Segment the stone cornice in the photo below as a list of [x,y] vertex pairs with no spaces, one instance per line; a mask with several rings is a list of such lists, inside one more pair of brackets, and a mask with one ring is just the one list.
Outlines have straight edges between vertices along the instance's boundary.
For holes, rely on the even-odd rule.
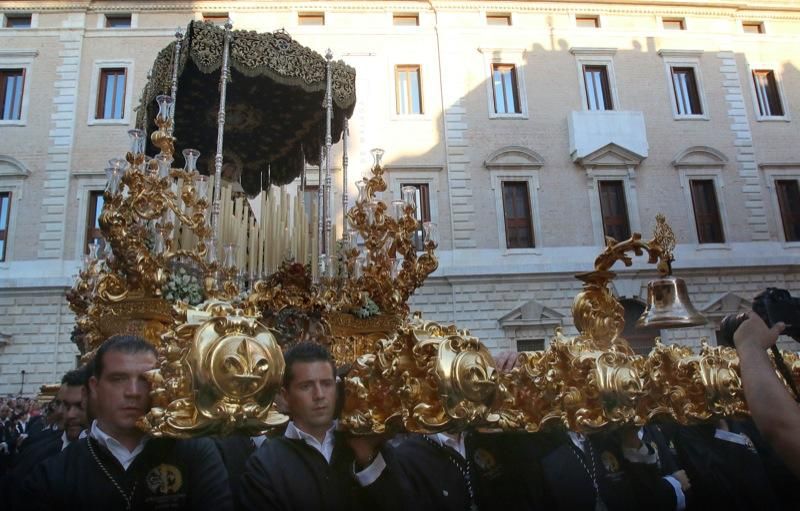
[[412,171],[425,172],[439,172],[443,170],[443,165],[429,164],[421,164],[417,165],[411,164],[388,164],[383,167],[389,172],[393,171],[404,172]]
[[571,54],[579,56],[587,56],[585,55],[594,56],[612,56],[616,54],[618,48],[608,47],[572,47],[568,50]]
[[685,0],[681,1],[669,0],[645,2],[640,0],[601,1],[594,3],[575,2],[570,0],[530,1],[491,1],[440,0],[431,2],[383,2],[379,1],[275,2],[262,1],[214,2],[209,1],[191,2],[185,0],[148,2],[78,1],[0,1],[0,11],[25,11],[50,12],[84,10],[90,12],[138,11],[234,11],[238,12],[259,11],[293,11],[298,10],[359,11],[383,12],[388,11],[431,11],[431,4],[434,9],[442,11],[511,11],[531,13],[570,14],[580,11],[590,11],[597,14],[652,14],[751,17],[757,12],[759,17],[769,19],[800,19],[800,5],[784,1]]
[[658,55],[662,57],[698,57],[703,56],[704,50],[675,49],[674,49],[658,49]]
[[0,49],[0,58],[30,58],[39,56],[39,51],[35,49]]
[[800,169],[800,161],[793,161],[795,162],[787,161],[780,162],[768,162],[760,163],[758,167],[763,170],[776,169],[784,169],[788,168],[793,169]]

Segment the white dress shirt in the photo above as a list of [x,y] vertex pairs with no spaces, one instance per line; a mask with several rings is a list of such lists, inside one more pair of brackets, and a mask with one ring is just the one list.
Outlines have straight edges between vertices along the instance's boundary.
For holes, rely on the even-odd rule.
[[[622,451],[625,458],[634,463],[651,464],[659,464],[658,452],[654,449],[654,453],[650,453],[646,445],[642,441],[642,445],[637,449],[623,447]],[[680,482],[672,475],[661,476],[672,486],[676,496],[676,511],[684,511],[686,507],[686,498]],[[644,429],[640,427],[637,434],[640,441],[644,438]]]
[[105,447],[119,462],[126,471],[134,460],[142,451],[149,437],[145,435],[141,439],[138,445],[131,452],[118,441],[101,430],[95,420],[92,424],[89,436],[97,441],[99,445]]
[[336,426],[336,420],[333,424],[326,432],[323,441],[320,443],[317,438],[297,428],[293,421],[289,421],[284,436],[291,439],[303,440],[308,445],[315,449],[322,454],[328,463],[330,463],[334,447],[334,433]]

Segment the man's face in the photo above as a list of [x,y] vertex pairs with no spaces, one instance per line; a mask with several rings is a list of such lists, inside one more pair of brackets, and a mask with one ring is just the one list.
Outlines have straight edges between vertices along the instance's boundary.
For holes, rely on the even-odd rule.
[[286,401],[289,413],[297,427],[307,433],[312,434],[313,431],[326,430],[332,425],[336,400],[336,387],[333,366],[327,361],[316,361],[314,362],[295,362],[292,366],[292,379],[287,388],[282,388],[281,392]]
[[63,428],[70,442],[77,440],[81,432],[86,426],[85,401],[84,390],[82,386],[63,386],[65,389],[62,400],[63,412]]
[[89,384],[93,397],[93,410],[102,430],[110,435],[135,433],[139,431],[135,427],[136,421],[150,409],[149,391],[151,387],[144,376],[145,372],[155,368],[157,361],[156,356],[150,352],[127,353],[119,351],[109,351],[104,354],[102,372],[99,378],[91,376]]

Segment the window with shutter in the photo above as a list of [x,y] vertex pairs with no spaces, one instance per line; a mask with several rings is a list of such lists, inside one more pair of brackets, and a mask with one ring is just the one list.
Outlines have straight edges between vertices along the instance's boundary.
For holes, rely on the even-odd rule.
[[603,228],[605,236],[609,236],[619,241],[627,240],[631,235],[628,213],[623,182],[614,180],[612,181],[598,181]]
[[776,188],[785,237],[785,241],[800,241],[800,187],[797,180],[775,180]]
[[511,181],[503,181],[502,185],[503,197],[503,206],[506,236],[506,248],[534,248],[535,244],[532,221],[530,198],[527,182]]
[[724,243],[725,239],[713,180],[707,179],[701,180],[691,180],[691,192],[698,238],[698,243]]

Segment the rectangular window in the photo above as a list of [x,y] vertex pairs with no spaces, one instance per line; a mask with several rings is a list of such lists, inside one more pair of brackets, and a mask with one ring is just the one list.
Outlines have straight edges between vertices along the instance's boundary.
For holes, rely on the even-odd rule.
[[203,13],[202,16],[203,21],[210,22],[221,26],[225,24],[229,19],[229,12],[215,12],[213,13]]
[[591,15],[576,15],[576,26],[583,28],[599,28],[599,17]]
[[131,14],[107,14],[105,17],[105,28],[131,28],[132,24],[132,18]]
[[32,22],[32,14],[7,14],[5,18],[5,28],[31,28]]
[[776,180],[775,182],[779,205],[784,231],[786,241],[800,241],[800,187],[797,180],[793,179],[791,180]]
[[709,179],[690,180],[692,198],[699,243],[724,243],[725,241],[715,188],[713,180]]
[[761,116],[768,117],[775,116],[779,117],[784,115],[784,112],[779,93],[775,73],[771,70],[753,70],[753,78],[759,110]]
[[403,13],[401,14],[393,14],[393,25],[398,26],[419,26],[419,19],[418,14],[409,14]]
[[535,248],[534,234],[532,226],[532,219],[530,197],[527,182],[513,181],[502,181],[503,205],[507,248]]
[[598,181],[603,228],[605,236],[614,238],[618,241],[622,241],[628,239],[631,235],[629,220],[623,181],[615,180],[610,181]]
[[396,113],[400,115],[423,114],[422,104],[420,66],[416,65],[401,65],[395,67],[396,101]]
[[6,259],[6,249],[8,241],[9,222],[11,203],[11,192],[0,192],[0,262],[5,261]]
[[544,339],[540,338],[541,339],[519,339],[516,341],[517,347],[517,352],[530,351],[544,351]]
[[694,68],[690,67],[671,67],[672,83],[676,104],[676,110],[679,115],[703,115]]
[[765,33],[764,30],[764,26],[762,22],[751,22],[746,21],[742,22],[743,32],[750,34],[761,34]]
[[511,15],[507,13],[496,13],[492,14],[487,14],[486,17],[487,25],[494,26],[511,26]]
[[587,108],[590,110],[613,110],[613,106],[607,66],[603,65],[583,65],[584,83],[587,101]]
[[517,83],[517,75],[516,66],[512,64],[493,64],[492,69],[493,89],[494,97],[495,113],[500,114],[508,114],[521,113]]
[[0,74],[0,120],[17,120],[21,119],[24,80],[25,73],[23,69],[1,69]]
[[320,26],[325,25],[325,16],[323,12],[308,12],[304,13],[298,13],[298,25],[313,25]]
[[665,18],[662,20],[663,28],[666,30],[685,30],[685,22],[683,18]]
[[84,253],[88,253],[88,245],[93,243],[96,240],[100,241],[104,239],[100,227],[99,220],[104,204],[104,197],[102,191],[91,191],[89,195],[89,201],[87,210],[86,231]]
[[401,191],[403,187],[410,186],[416,188],[415,204],[416,208],[416,216],[418,223],[418,227],[414,234],[412,241],[417,251],[421,251],[424,249],[423,228],[423,222],[431,222],[429,185],[426,183],[401,183]]
[[126,85],[126,68],[107,68],[100,70],[96,115],[96,119],[120,119],[124,118],[125,95]]

